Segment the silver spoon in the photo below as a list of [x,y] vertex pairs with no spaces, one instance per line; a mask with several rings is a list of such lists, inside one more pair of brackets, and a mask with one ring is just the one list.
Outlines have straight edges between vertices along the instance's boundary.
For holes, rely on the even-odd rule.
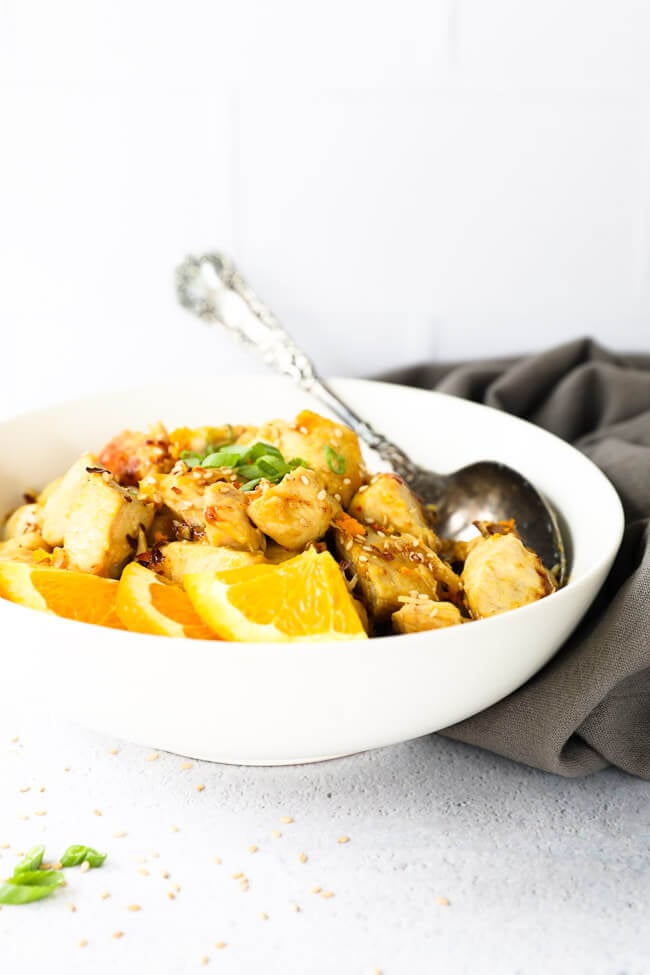
[[181,304],[208,323],[222,325],[240,340],[256,349],[271,366],[293,379],[299,386],[319,399],[392,467],[424,501],[436,506],[436,531],[444,538],[460,538],[476,520],[500,521],[513,518],[525,543],[537,553],[546,567],[555,569],[560,585],[566,580],[567,566],[565,548],[555,512],[531,483],[515,470],[496,461],[484,460],[444,475],[432,472],[417,465],[396,445],[375,430],[335,393],[318,375],[311,361],[297,346],[273,314],[257,297],[228,257],[220,252],[197,257],[189,256],[176,270],[178,296]]

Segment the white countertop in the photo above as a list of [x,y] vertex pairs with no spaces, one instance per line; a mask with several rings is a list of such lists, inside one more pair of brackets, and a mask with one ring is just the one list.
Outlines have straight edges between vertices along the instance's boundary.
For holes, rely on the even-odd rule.
[[[360,755],[309,766],[244,769],[198,762],[185,769],[181,758],[113,740],[62,722],[29,719],[29,688],[8,688],[0,724],[0,876],[11,873],[19,852],[41,842],[53,859],[72,843],[89,844],[109,853],[104,867],[87,872],[67,870],[68,886],[43,902],[0,910],[1,969],[16,975],[41,973],[194,973],[205,969],[237,975],[304,975],[422,975],[459,973],[645,975],[650,967],[650,784],[611,770],[583,780],[563,780],[435,736]],[[248,890],[241,891],[239,872],[248,878]],[[311,892],[317,885],[334,897]]]

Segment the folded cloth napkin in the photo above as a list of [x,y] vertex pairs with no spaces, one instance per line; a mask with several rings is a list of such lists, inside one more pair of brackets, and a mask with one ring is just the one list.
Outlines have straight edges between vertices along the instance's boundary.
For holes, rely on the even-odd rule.
[[606,583],[580,627],[543,670],[507,698],[479,714],[442,731],[444,735],[481,747],[538,768],[570,777],[591,773],[611,764],[646,779],[650,776],[650,355],[615,355],[590,339],[581,339],[533,356],[449,365],[421,365],[381,375],[382,379],[458,395],[521,416],[570,442],[599,466],[617,488],[625,509],[626,525],[622,546]]

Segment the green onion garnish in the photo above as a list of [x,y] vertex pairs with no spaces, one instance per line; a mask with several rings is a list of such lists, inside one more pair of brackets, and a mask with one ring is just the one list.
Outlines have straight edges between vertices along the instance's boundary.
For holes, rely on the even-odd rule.
[[[0,884],[0,905],[20,905],[46,898],[64,883],[64,876],[61,870],[52,868],[41,869],[45,850],[41,844],[30,849],[20,863],[15,867],[13,875]],[[68,848],[60,859],[61,868],[79,865],[87,861],[90,867],[101,867],[107,856],[88,846],[75,845]]]
[[224,467],[232,469],[244,480],[240,490],[247,491],[253,490],[263,479],[277,485],[286,475],[299,466],[308,467],[307,463],[301,458],[296,457],[286,462],[278,447],[259,441],[248,445],[230,444],[207,453],[202,456],[186,452],[180,456],[189,466],[205,468],[217,468]]
[[87,862],[91,868],[98,868],[103,864],[107,857],[107,853],[100,853],[91,847],[80,845],[72,845],[66,849],[60,860],[61,866],[64,868],[81,865],[82,863]]
[[328,467],[334,474],[339,475],[345,474],[346,468],[346,458],[335,450],[329,443],[325,448],[325,454]]

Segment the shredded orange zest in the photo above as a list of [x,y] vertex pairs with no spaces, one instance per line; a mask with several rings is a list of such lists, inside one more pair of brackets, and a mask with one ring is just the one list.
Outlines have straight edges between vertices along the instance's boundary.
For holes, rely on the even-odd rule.
[[347,534],[352,536],[367,535],[367,529],[358,520],[344,512],[334,521],[335,526]]

